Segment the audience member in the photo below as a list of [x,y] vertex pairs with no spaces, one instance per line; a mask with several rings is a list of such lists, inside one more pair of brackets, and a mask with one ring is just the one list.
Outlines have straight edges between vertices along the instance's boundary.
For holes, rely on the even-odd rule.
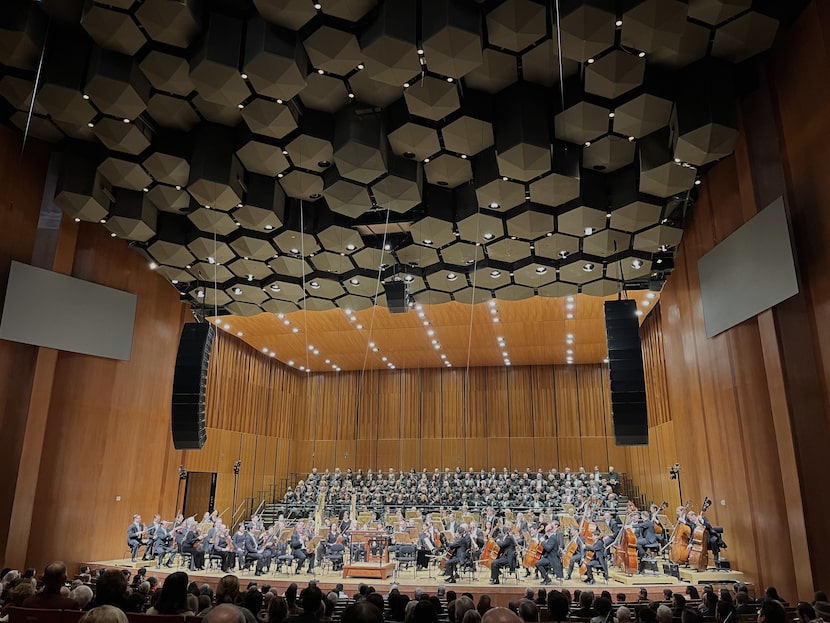
[[419,600],[411,611],[411,619],[412,623],[438,623],[438,614],[431,600]]
[[631,623],[631,612],[629,608],[625,606],[618,606],[616,613],[617,623]]
[[[758,613],[757,623],[786,623],[786,613],[784,605],[778,600],[774,599],[765,599],[761,604]],[[771,589],[777,594],[772,586],[766,590],[768,595]]]
[[714,618],[718,602],[718,597],[713,591],[704,591],[703,598],[700,608],[701,615],[705,618]]
[[347,607],[343,612],[341,616],[341,623],[383,623],[383,618],[382,611],[373,603],[365,599],[363,599]]
[[592,618],[597,616],[597,611],[593,608],[594,596],[593,592],[589,590],[581,592],[579,596],[579,608],[571,612],[571,616],[586,618]]
[[671,609],[665,605],[661,605],[657,608],[656,615],[657,619],[657,623],[672,623],[673,614]]
[[556,623],[568,620],[568,616],[570,607],[570,600],[561,591],[553,590],[548,593],[548,610],[550,620]]
[[626,601],[626,594],[622,592],[618,592],[620,593],[617,593],[616,598],[617,603],[625,603]]
[[482,623],[520,623],[521,619],[513,612],[507,608],[497,607],[489,610],[482,617]]
[[481,623],[482,618],[479,612],[474,609],[472,609],[465,612],[461,623]]
[[127,604],[127,591],[128,587],[127,582],[122,573],[116,570],[111,570],[102,572],[97,581],[95,587],[95,596],[93,602],[93,608],[103,605],[111,605],[122,610],[126,610]]
[[538,623],[539,619],[539,611],[537,605],[532,599],[525,598],[520,601],[517,612],[521,620],[527,623]]
[[[609,598],[599,597],[593,601],[593,607],[598,615],[592,618],[591,623],[611,623],[614,621],[613,612],[613,605]],[[668,623],[671,623],[670,619]]]
[[212,608],[208,614],[202,619],[202,623],[246,623],[246,619],[241,609],[238,607],[229,603],[221,603]]
[[71,590],[70,596],[78,603],[80,610],[85,610],[93,598],[93,593],[92,589],[84,584],[82,584]]
[[479,598],[476,607],[477,611],[483,616],[486,612],[492,608],[491,601],[491,597],[487,594],[482,594]]
[[175,572],[166,578],[161,591],[161,595],[155,605],[147,610],[147,614],[168,614],[195,615],[195,613],[188,604],[188,575],[184,572]]
[[735,623],[736,619],[735,610],[735,606],[731,601],[719,600],[716,607],[716,613],[715,618],[717,623]]
[[43,576],[44,589],[39,593],[28,598],[23,602],[22,606],[29,608],[52,609],[70,609],[77,610],[81,608],[76,601],[70,597],[61,596],[61,590],[64,586],[66,582],[66,565],[62,562],[57,561],[50,564],[45,568]]
[[128,623],[127,617],[122,610],[111,605],[102,605],[92,609],[82,616],[79,623]]

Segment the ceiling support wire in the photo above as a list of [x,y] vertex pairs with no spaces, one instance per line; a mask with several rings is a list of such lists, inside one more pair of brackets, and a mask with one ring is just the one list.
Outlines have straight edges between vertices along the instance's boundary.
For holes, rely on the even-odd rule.
[[565,109],[564,82],[564,72],[562,56],[561,39],[561,31],[560,27],[561,23],[560,6],[560,0],[555,0],[555,26],[557,41],[558,61],[561,103],[562,111],[566,110]]
[[307,300],[308,294],[306,288],[306,280],[304,242],[305,233],[304,228],[304,204],[302,198],[299,203],[300,205],[300,244],[301,264],[303,295],[303,316],[305,343],[305,369],[307,374],[309,371],[309,341],[307,315]]
[[[473,247],[472,284],[472,288],[470,302],[470,315],[468,331],[467,358],[466,358],[464,384],[464,417],[462,421],[465,429],[461,432],[466,439],[467,435],[466,425],[469,412],[469,374],[471,355],[473,325],[475,306],[475,299],[477,268],[478,251],[480,247],[479,237],[480,219],[480,205],[478,205],[476,215],[476,230],[475,243]],[[467,447],[465,443],[465,464],[470,464],[467,460],[466,451]]]
[[47,26],[44,36],[44,40],[39,60],[34,83],[27,117],[21,149],[21,156],[24,151],[29,133],[37,93],[42,73],[43,64],[46,50],[51,19]]

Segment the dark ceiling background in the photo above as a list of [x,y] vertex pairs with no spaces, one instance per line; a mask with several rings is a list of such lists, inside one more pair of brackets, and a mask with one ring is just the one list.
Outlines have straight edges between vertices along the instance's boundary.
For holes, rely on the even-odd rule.
[[377,280],[405,282],[408,297],[424,304],[583,294],[606,296],[624,289],[659,289],[671,271],[684,220],[707,168],[731,153],[737,135],[735,99],[752,81],[753,64],[806,3],[739,0],[563,0],[559,2],[439,0],[276,0],[198,2],[193,0],[4,1],[0,9],[0,92],[5,122],[57,146],[63,156],[55,202],[72,218],[101,223],[117,237],[127,239],[191,302],[239,315],[339,308],[357,310],[388,301]]

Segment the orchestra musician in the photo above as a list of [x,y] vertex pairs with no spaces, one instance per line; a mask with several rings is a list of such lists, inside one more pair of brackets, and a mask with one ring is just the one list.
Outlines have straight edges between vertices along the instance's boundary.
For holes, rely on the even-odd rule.
[[[257,560],[255,575],[260,577],[264,573],[263,569],[265,565],[270,563],[270,553],[266,554],[264,548],[259,544],[251,531],[247,531],[244,536],[243,542],[242,564],[239,569],[243,570],[249,566],[248,560]],[[241,556],[237,554],[238,559]]]
[[153,522],[147,526],[148,541],[149,545],[148,550],[151,550],[155,540],[156,532],[161,524],[161,518],[159,514],[155,514],[153,517]]
[[128,546],[131,550],[131,561],[135,562],[140,547],[145,546],[145,551],[143,559],[147,560],[147,547],[149,543],[146,527],[141,521],[141,516],[136,513],[133,517],[133,521],[129,526],[127,532],[127,542]]
[[579,532],[577,528],[571,528],[570,534],[571,538],[571,543],[575,543],[576,548],[570,559],[565,579],[570,580],[571,578],[574,566],[579,570],[584,557],[586,544]]
[[462,523],[459,527],[456,540],[449,544],[447,547],[452,556],[446,563],[444,575],[448,578],[446,583],[455,583],[458,577],[456,570],[458,565],[466,562],[468,553],[472,545],[471,537],[467,532],[467,525]]
[[220,524],[213,545],[213,550],[220,555],[220,566],[223,573],[228,573],[233,569],[235,556],[234,550],[234,546],[225,526]]
[[418,537],[416,559],[416,569],[427,569],[429,562],[428,556],[436,550],[437,546],[434,540],[432,521],[426,520]]
[[[157,569],[161,568],[162,564],[167,567],[172,567],[172,562],[175,557],[176,549],[172,544],[173,539],[173,535],[170,529],[172,524],[168,521],[160,521],[158,526],[155,531],[155,535],[153,545],[153,551],[157,558]],[[166,563],[162,562],[167,553],[168,559]]]
[[247,532],[244,523],[240,523],[237,530],[232,536],[231,540],[237,560],[237,566],[241,571],[245,564],[245,546],[247,539]]
[[[585,546],[585,551],[592,551],[594,554],[592,559],[587,562],[586,569],[587,583],[592,585],[595,581],[593,575],[595,570],[601,571],[605,580],[609,579],[606,552],[607,543],[600,536],[601,532],[597,529],[594,534],[595,536],[594,544]],[[609,539],[612,537],[606,537]]]
[[186,523],[186,531],[181,546],[182,553],[191,554],[191,561],[189,569],[192,571],[197,570],[204,570],[205,554],[199,548],[201,536],[199,531],[199,527],[194,518],[189,518]]
[[561,580],[563,576],[562,561],[561,556],[564,545],[564,539],[560,527],[559,520],[553,519],[551,523],[545,529],[545,539],[542,543],[543,546],[541,558],[536,562],[536,568],[543,575],[543,580],[542,584],[547,585],[551,584],[551,580],[547,571],[550,567],[557,579]]
[[644,558],[646,555],[646,549],[655,549],[660,548],[655,530],[655,524],[647,512],[643,512],[638,515],[635,513],[632,519],[632,526],[637,537],[636,545],[639,563],[639,573],[644,573]]
[[499,580],[500,570],[505,567],[509,568],[511,572],[515,569],[516,561],[516,552],[517,542],[509,523],[505,523],[504,534],[499,535],[499,529],[496,528],[493,535],[496,540],[496,545],[499,549],[498,557],[491,562],[491,573],[490,584],[500,584]]
[[315,556],[314,552],[306,552],[306,544],[308,539],[304,529],[305,527],[303,522],[299,520],[291,537],[290,545],[294,559],[298,561],[294,574],[299,574],[307,559],[308,565],[307,573],[314,573],[314,564]]
[[[718,526],[713,526],[707,517],[699,515],[692,511],[686,512],[686,522],[693,534],[695,529],[698,525],[702,525],[707,529],[708,539],[707,547],[712,551],[714,561],[716,565],[720,562],[720,550],[727,547],[722,538],[723,528]],[[688,548],[692,547],[691,540]]]
[[650,509],[651,519],[655,527],[656,537],[657,540],[660,545],[664,544],[666,532],[659,517],[659,507],[655,504],[651,504]]

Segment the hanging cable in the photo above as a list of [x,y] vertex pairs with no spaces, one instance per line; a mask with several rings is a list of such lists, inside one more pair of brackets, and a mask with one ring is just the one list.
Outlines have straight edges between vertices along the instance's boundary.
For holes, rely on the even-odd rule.
[[44,60],[51,21],[51,20],[47,23],[47,27],[44,36],[44,40],[38,65],[32,92],[31,101],[29,106],[21,149],[21,155],[25,149],[26,144],[29,133],[35,102],[37,92],[42,73],[43,64]]
[[304,208],[303,201],[301,198],[300,203],[300,246],[303,295],[303,317],[305,341],[305,360],[306,362],[305,369],[308,374],[309,368],[309,343],[307,315],[307,298],[305,264],[304,241],[305,234],[304,229]]
[[375,312],[377,307],[377,299],[382,278],[382,274],[384,262],[384,254],[386,250],[386,244],[389,220],[390,215],[390,211],[387,207],[386,212],[386,218],[385,222],[381,248],[381,254],[376,281],[375,293],[373,301],[372,312],[370,320],[368,335],[361,374],[361,380],[365,370],[368,358],[369,345],[372,341],[373,329],[375,316]]
[[560,93],[562,110],[565,111],[564,80],[564,71],[562,58],[561,37],[561,31],[560,27],[561,21],[559,0],[555,0],[556,21],[556,25],[558,60],[560,88]]

